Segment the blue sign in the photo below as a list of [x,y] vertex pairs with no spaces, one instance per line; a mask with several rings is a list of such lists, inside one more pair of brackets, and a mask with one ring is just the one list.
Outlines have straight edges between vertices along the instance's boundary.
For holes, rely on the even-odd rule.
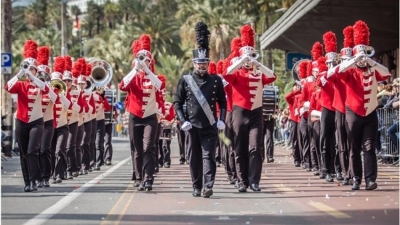
[[12,54],[10,53],[2,53],[1,56],[2,56],[1,61],[1,69],[3,74],[11,74],[12,64]]
[[310,55],[306,55],[301,53],[298,53],[290,52],[286,54],[286,69],[288,70],[292,70],[293,67],[296,62],[302,59],[312,59]]

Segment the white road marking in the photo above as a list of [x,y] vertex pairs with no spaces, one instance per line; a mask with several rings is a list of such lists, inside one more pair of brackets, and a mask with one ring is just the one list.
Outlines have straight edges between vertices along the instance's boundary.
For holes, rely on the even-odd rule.
[[23,224],[26,225],[38,225],[42,224],[59,212],[67,206],[74,200],[78,197],[88,189],[92,187],[100,181],[106,177],[124,164],[129,160],[132,158],[130,157],[129,157],[120,162],[119,163],[97,177],[88,182],[79,188],[71,192],[56,203],[25,223]]

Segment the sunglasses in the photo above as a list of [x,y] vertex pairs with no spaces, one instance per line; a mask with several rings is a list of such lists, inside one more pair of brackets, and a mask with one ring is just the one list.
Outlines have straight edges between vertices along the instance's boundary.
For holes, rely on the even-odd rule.
[[63,80],[66,82],[72,82],[72,80]]

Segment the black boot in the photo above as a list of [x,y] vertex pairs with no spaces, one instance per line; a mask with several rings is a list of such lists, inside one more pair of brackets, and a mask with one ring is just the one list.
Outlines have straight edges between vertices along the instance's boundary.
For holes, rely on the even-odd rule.
[[204,188],[203,197],[204,198],[209,198],[211,195],[212,197],[213,191],[211,188],[206,188],[205,190]]
[[247,192],[247,188],[243,183],[239,183],[239,186],[238,191],[244,193],[242,192]]
[[193,191],[192,195],[195,197],[200,197],[201,195],[201,193],[200,189],[196,188],[194,188]]
[[327,174],[325,178],[326,182],[333,182],[333,179],[331,175],[329,174]]
[[337,173],[336,176],[336,180],[339,181],[343,181],[344,179],[342,175],[342,173]]
[[30,187],[31,191],[37,191],[38,187],[37,189],[37,185],[35,181],[31,182],[30,183]]
[[151,191],[152,189],[152,185],[151,181],[146,181],[144,185],[145,190],[147,191]]

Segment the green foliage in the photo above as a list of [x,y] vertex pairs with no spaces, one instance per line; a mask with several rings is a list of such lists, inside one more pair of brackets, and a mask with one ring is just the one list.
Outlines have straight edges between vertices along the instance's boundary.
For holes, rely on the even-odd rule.
[[[152,37],[152,53],[156,61],[156,73],[165,75],[167,79],[167,92],[172,94],[180,77],[192,69],[192,50],[196,48],[195,43],[194,24],[199,21],[203,21],[208,25],[211,32],[210,41],[211,59],[216,62],[227,57],[230,53],[230,40],[240,35],[240,27],[250,22],[256,31],[257,35],[260,35],[283,14],[271,14],[274,10],[292,5],[295,0],[250,0],[242,1],[220,0],[157,0],[153,1],[141,0],[124,0],[114,1],[108,0],[103,4],[97,4],[93,1],[87,2],[87,12],[81,12],[77,6],[69,8],[69,18],[67,22],[68,46],[69,55],[76,59],[82,54],[88,58],[97,58],[104,59],[112,65],[114,70],[113,82],[117,83],[130,71],[133,58],[131,48],[132,41],[136,39],[142,34],[147,33]],[[59,0],[38,0],[27,6],[18,6],[13,9],[13,40],[14,72],[22,58],[23,45],[27,39],[35,39],[39,45],[48,45],[51,49],[51,56],[61,55],[61,4]],[[281,97],[280,106],[284,107],[285,103],[283,96],[291,89],[292,80],[290,73],[286,71],[284,63],[285,53],[279,50],[273,50],[272,53],[274,69],[278,77],[275,83],[280,89]],[[72,36],[72,23],[82,17],[81,28],[77,35]],[[171,101],[171,95],[167,95],[167,99]]]

